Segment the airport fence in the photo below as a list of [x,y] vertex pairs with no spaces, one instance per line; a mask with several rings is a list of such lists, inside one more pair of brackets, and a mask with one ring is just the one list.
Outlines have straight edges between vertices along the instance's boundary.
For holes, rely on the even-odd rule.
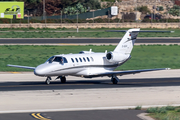
[[28,20],[34,19],[38,20],[42,21],[40,20],[51,19],[56,20],[60,19],[58,20],[65,19],[71,19],[69,20],[78,19],[84,19],[93,18],[99,16],[107,15],[111,13],[110,12],[111,8],[109,7],[110,8],[102,9],[98,10],[84,13],[72,15],[68,15],[64,14],[57,16],[48,16],[42,17],[44,16],[36,17],[31,17],[27,18],[29,17],[24,17],[25,20],[30,19]]
[[48,16],[42,17],[44,16],[34,17],[24,17],[24,19],[0,19],[0,24],[4,23],[9,24],[18,23],[22,24],[20,23],[46,23],[68,23],[180,23],[180,19],[162,18],[160,16],[152,14],[148,16],[149,15],[144,16],[141,20],[136,20],[136,13],[121,13],[121,16],[111,16],[110,13],[111,8],[109,6],[109,8],[93,11],[80,14],[72,15],[66,15],[52,16]]

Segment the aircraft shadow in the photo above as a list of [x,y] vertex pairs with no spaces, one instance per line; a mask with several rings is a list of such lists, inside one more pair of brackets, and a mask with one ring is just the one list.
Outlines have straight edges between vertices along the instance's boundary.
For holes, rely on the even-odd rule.
[[6,82],[0,83],[0,91],[9,91],[28,90],[45,90],[64,89],[84,89],[103,88],[115,88],[134,87],[150,87],[169,86],[180,86],[180,78],[147,78],[143,79],[120,79],[120,83],[119,81],[118,84],[112,84],[110,80],[111,79],[100,80],[96,79],[90,80],[82,80],[84,81],[76,80],[78,81],[71,80],[67,80],[67,82],[66,83],[62,83],[59,81],[51,81],[50,85],[45,85],[47,84],[43,81],[31,82]]

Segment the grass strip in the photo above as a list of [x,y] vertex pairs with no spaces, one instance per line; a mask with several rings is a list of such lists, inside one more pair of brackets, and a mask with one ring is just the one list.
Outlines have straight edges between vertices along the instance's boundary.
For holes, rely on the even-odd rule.
[[167,106],[165,107],[159,107],[153,108],[149,108],[145,111],[148,113],[150,113],[149,116],[150,116],[156,120],[180,120],[180,109],[179,105],[178,107],[171,106]]
[[[30,28],[32,29],[22,28],[16,28],[11,29],[4,28],[0,29],[0,38],[61,38],[76,37],[83,37],[100,38],[117,37],[124,37],[122,36],[126,33],[122,32],[105,32],[105,30],[128,30],[128,28],[118,29],[116,28],[99,28],[93,29],[89,28],[85,29],[84,28],[80,28],[78,33],[77,34],[76,29],[65,29],[67,28],[50,29],[46,28],[42,29],[38,29]],[[173,33],[139,33],[138,37],[180,37],[180,33],[179,35],[180,29],[152,29],[148,28],[146,29],[140,29],[143,30],[161,30],[176,31]],[[5,32],[5,31],[9,31],[10,32]]]
[[[34,45],[2,45],[4,46],[0,46],[0,71],[29,71],[29,70],[17,68],[9,67],[5,66],[8,64],[11,64],[29,66],[35,67],[40,64],[45,62],[48,58],[54,55],[60,54],[77,53],[81,51],[89,51],[90,48],[94,51],[92,52],[105,52],[105,50],[109,51],[113,51],[116,46],[111,45],[105,46],[106,45],[96,46],[92,45],[80,46],[61,46],[41,45],[42,46]],[[161,68],[169,68],[176,69],[180,68],[179,59],[180,61],[180,55],[179,51],[180,47],[179,45],[142,45],[138,46],[134,46],[134,48],[131,54],[132,58],[124,64],[116,69],[117,70],[127,70],[140,69]]]

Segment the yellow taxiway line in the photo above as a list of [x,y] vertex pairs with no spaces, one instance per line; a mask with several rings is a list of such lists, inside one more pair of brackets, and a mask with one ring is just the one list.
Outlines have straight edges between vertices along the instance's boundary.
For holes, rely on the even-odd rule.
[[20,72],[11,72],[9,73],[16,74],[20,74]]
[[52,120],[47,118],[46,118],[40,115],[42,114],[39,113],[33,113],[30,115],[39,120]]

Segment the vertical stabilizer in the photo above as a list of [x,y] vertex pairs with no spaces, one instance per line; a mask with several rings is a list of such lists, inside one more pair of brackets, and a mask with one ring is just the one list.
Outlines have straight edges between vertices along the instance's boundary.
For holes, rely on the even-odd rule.
[[131,53],[132,50],[135,42],[136,40],[136,38],[140,30],[139,28],[135,29],[129,29],[123,37],[117,46],[114,50],[113,52],[118,52],[119,53],[126,54],[126,55]]

